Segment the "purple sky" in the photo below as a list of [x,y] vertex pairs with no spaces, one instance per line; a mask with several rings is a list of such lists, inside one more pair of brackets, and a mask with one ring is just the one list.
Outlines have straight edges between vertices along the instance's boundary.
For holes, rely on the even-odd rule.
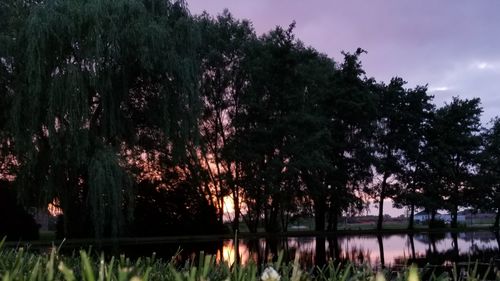
[[435,102],[439,107],[456,95],[463,98],[480,97],[484,108],[483,123],[500,114],[500,1],[496,0],[429,0],[425,1],[395,0],[351,0],[347,1],[319,0],[315,1],[293,0],[188,0],[189,8],[194,15],[205,11],[215,16],[226,8],[237,18],[251,20],[258,35],[266,32],[278,25],[287,27],[294,19],[297,23],[295,33],[304,43],[313,47],[338,61],[342,58],[340,52],[344,50],[354,52],[359,46],[369,52],[361,57],[367,75],[386,82],[393,76],[398,75],[405,79],[410,87],[428,84],[430,93],[435,96]]
[[[435,96],[435,103],[439,106],[451,100],[452,95],[464,98],[480,97],[484,111],[482,119],[483,123],[500,114],[500,0],[349,0],[345,1],[323,0],[310,1],[298,0],[188,0],[189,8],[194,15],[205,11],[215,16],[227,8],[237,19],[250,19],[258,35],[267,32],[278,25],[286,27],[295,19],[296,23],[295,33],[305,44],[313,47],[338,61],[342,59],[340,52],[344,50],[354,52],[359,46],[369,52],[362,57],[363,64],[368,76],[388,82],[390,78],[397,75],[405,79],[410,87],[428,84],[430,93]],[[387,201],[385,214],[398,215],[404,212],[393,208],[391,202]],[[375,213],[375,209],[371,206],[370,213]]]

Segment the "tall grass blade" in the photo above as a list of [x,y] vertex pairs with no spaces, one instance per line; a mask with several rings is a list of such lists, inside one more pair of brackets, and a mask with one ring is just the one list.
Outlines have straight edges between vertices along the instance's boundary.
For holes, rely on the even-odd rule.
[[96,281],[92,266],[89,258],[85,251],[80,251],[80,252],[82,271],[83,280],[86,281]]

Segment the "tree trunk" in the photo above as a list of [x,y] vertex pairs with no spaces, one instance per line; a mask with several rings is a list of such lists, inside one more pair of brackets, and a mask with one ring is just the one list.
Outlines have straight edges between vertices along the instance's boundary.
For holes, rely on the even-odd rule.
[[337,211],[333,214],[332,223],[332,225],[330,227],[330,231],[335,231],[335,233],[338,229],[338,219],[339,215]]
[[315,221],[315,230],[318,231],[324,231],[325,229],[325,219],[326,207],[324,199],[316,199],[314,203]]
[[275,233],[280,232],[281,229],[279,221],[279,216],[277,203],[273,202],[266,212],[265,231],[269,233]]
[[429,223],[428,221],[428,226],[429,228],[433,228],[435,225],[435,223],[436,211],[429,211],[429,212],[431,216]]
[[233,233],[235,233],[239,231],[240,213],[240,205],[238,192],[233,190],[233,196],[234,212],[233,229]]
[[457,216],[458,212],[458,208],[455,204],[455,206],[453,206],[453,208],[451,212],[451,228],[457,228],[458,226]]
[[408,229],[413,230],[414,228],[414,219],[415,205],[412,203],[410,207],[410,214],[409,218]]
[[338,218],[340,214],[340,212],[339,210],[334,203],[333,207],[330,208],[329,213],[327,230],[330,231],[337,231],[338,227]]
[[388,173],[385,173],[383,179],[383,181],[381,185],[380,199],[379,206],[379,211],[377,225],[377,230],[381,230],[382,229],[383,221],[383,211],[384,201],[386,194],[386,188],[388,176]]
[[249,218],[248,219],[248,217],[252,215],[248,214],[247,215],[247,219],[245,221],[246,225],[247,225],[250,232],[253,233],[257,233],[258,227],[260,220],[259,222],[259,218],[257,215],[255,219]]
[[283,206],[280,206],[280,215],[281,227],[281,231],[286,232],[288,231],[289,221],[290,223],[290,218],[289,213],[285,210]]

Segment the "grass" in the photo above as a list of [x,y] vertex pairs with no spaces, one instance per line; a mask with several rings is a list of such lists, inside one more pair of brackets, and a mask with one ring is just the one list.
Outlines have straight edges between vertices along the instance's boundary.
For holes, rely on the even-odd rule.
[[[373,217],[371,221],[368,221],[363,223],[357,222],[359,223],[353,222],[345,223],[345,221],[341,220],[338,226],[338,230],[344,231],[355,230],[376,230],[376,217]],[[461,229],[488,229],[492,227],[494,220],[486,218],[484,219],[473,219],[471,222],[468,218],[463,224],[465,226]],[[408,226],[408,220],[385,220],[383,224],[383,230],[407,230]],[[301,218],[296,221],[289,226],[301,226],[305,228],[302,230],[314,230],[314,218]],[[424,230],[428,230],[428,224],[423,224],[415,223],[414,226],[415,231]],[[290,228],[291,231],[295,231],[297,229]],[[245,224],[242,223],[240,226]]]
[[45,230],[40,230],[39,233],[39,240],[44,241],[54,241],[56,238],[56,233],[55,231]]
[[105,259],[103,255],[93,255],[83,250],[68,256],[61,255],[55,246],[50,252],[38,253],[28,251],[22,248],[14,249],[3,247],[4,241],[0,241],[0,281],[53,281],[57,280],[74,281],[78,280],[89,281],[141,281],[156,280],[179,281],[284,281],[337,281],[358,280],[383,281],[387,280],[410,281],[422,280],[423,275],[428,280],[436,281],[447,280],[460,281],[485,280],[484,277],[489,276],[500,281],[500,275],[490,265],[485,272],[479,272],[477,263],[470,263],[466,270],[462,272],[454,267],[450,273],[429,274],[429,269],[418,269],[414,266],[393,272],[387,270],[378,272],[367,265],[342,264],[338,265],[331,262],[323,268],[301,269],[298,257],[293,262],[287,263],[282,261],[282,254],[278,257],[277,261],[259,265],[252,263],[245,265],[229,265],[225,263],[216,262],[214,257],[200,253],[199,258],[179,265],[174,259],[170,260],[157,259],[154,255],[133,260],[122,256]]

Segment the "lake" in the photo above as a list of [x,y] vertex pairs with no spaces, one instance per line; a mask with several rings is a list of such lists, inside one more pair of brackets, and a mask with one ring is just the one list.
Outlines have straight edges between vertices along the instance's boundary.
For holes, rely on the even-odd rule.
[[[315,265],[322,265],[329,260],[350,261],[358,264],[367,263],[375,267],[393,267],[414,262],[423,265],[429,263],[435,265],[446,265],[452,262],[467,262],[469,258],[473,261],[478,260],[482,262],[500,261],[499,240],[494,232],[475,232],[430,234],[424,233],[410,235],[406,234],[380,235],[352,235],[317,237],[292,237],[273,239],[239,240],[239,255],[243,264],[252,261],[260,263],[276,256],[278,252],[283,251],[288,259],[292,259],[297,253],[300,257],[301,263],[308,266]],[[221,259],[231,263],[235,261],[236,251],[232,240],[223,241],[222,247],[216,254]]]
[[[284,237],[245,239],[238,239],[238,252],[235,246],[234,239],[191,241],[187,239],[180,241],[157,242],[153,240],[146,243],[130,240],[126,243],[102,246],[101,250],[107,253],[124,254],[130,257],[151,256],[153,251],[158,258],[171,259],[173,255],[181,263],[189,260],[194,260],[200,251],[216,256],[218,261],[225,261],[231,264],[236,261],[238,255],[242,264],[252,261],[259,264],[276,259],[278,253],[283,252],[285,259],[292,260],[298,254],[302,265],[307,267],[324,264],[330,260],[339,261],[349,261],[359,264],[367,263],[376,268],[385,267],[392,268],[406,265],[410,263],[417,263],[420,267],[429,264],[439,266],[448,266],[455,262],[479,261],[483,263],[493,262],[500,266],[499,235],[489,231],[477,231],[458,233],[426,233],[404,234],[370,235],[346,235],[307,237]],[[78,248],[85,248],[89,245],[62,244],[62,252],[71,252]]]

